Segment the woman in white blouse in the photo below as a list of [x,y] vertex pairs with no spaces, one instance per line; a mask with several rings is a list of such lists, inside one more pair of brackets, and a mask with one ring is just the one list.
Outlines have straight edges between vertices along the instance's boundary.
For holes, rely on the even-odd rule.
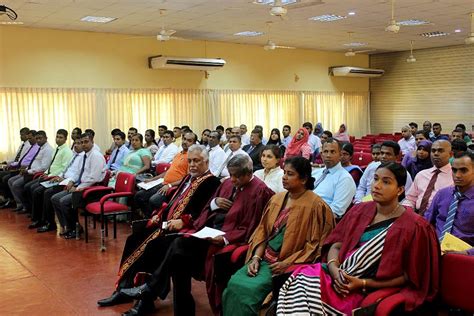
[[261,162],[264,169],[261,169],[254,172],[254,176],[260,179],[272,190],[276,193],[287,191],[283,187],[282,183],[282,179],[284,171],[280,167],[280,160],[282,156],[279,146],[275,145],[266,145],[262,151],[261,156]]

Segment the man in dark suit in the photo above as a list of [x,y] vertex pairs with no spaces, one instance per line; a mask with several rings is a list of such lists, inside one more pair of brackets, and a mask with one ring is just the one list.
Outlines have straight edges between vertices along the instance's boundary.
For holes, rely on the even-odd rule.
[[247,153],[248,153],[253,163],[253,170],[255,173],[255,171],[263,168],[262,164],[261,163],[261,153],[264,147],[262,143],[262,141],[263,135],[261,131],[257,129],[254,129],[251,133],[250,139],[250,143],[249,145],[245,145],[242,149]]

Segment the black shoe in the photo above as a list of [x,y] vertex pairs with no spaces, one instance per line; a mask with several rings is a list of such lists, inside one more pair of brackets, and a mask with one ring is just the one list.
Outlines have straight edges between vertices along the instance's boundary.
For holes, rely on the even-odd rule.
[[132,299],[124,295],[118,291],[114,291],[112,295],[110,297],[103,299],[99,300],[97,303],[100,307],[119,305],[117,304],[127,303],[132,301]]
[[128,297],[136,299],[140,299],[147,295],[147,294],[151,294],[151,290],[149,286],[145,283],[145,284],[132,288],[121,289],[120,292],[121,293]]
[[11,211],[15,212],[19,212],[23,210],[24,209],[23,206],[17,206],[16,208]]
[[146,300],[142,299],[137,301],[133,307],[129,310],[122,314],[122,316],[130,316],[145,315],[152,312],[155,308],[154,304],[152,300]]
[[8,208],[12,203],[11,199],[6,199],[2,204],[0,207],[1,209]]
[[17,214],[21,214],[20,215],[24,214],[28,214],[29,212],[27,209],[23,208],[22,210],[18,211],[17,210]]
[[31,223],[28,227],[28,229],[34,229],[42,226],[43,224],[39,221],[35,221]]
[[51,231],[55,231],[56,229],[56,225],[55,225],[48,223],[38,228],[37,231],[39,233],[47,232]]
[[[75,239],[76,237],[76,231],[74,230],[67,232],[63,237],[66,239]],[[79,232],[79,236],[80,238],[80,234]]]

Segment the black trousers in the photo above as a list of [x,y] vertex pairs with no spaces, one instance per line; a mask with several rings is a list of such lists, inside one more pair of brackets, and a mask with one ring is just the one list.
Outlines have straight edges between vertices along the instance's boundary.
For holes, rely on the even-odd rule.
[[[43,180],[37,178],[25,184],[24,189],[24,196],[22,200],[23,207],[30,213],[32,213],[32,220],[34,221],[39,220],[34,218],[33,209],[37,201],[33,201],[33,192],[38,189],[42,192],[44,192],[44,187],[39,183],[43,181]],[[41,200],[38,202],[41,203],[42,201],[42,193],[41,195]]]
[[8,185],[8,181],[10,178],[18,173],[13,172],[9,171],[1,171],[0,174],[0,193],[1,193],[7,198],[13,198],[13,196]]
[[141,209],[146,216],[146,218],[149,218],[154,210],[161,208],[161,206],[167,199],[167,197],[158,193],[158,191],[163,185],[159,185],[155,187],[148,190],[141,190],[136,193],[134,199],[134,203],[135,207]]
[[[52,196],[64,190],[64,186],[58,185],[57,186],[51,187],[45,190],[44,191],[42,199],[41,214],[41,221],[46,224],[47,223],[53,224],[55,223],[55,219],[54,218],[55,214],[52,202],[51,201]],[[37,212],[35,208],[37,207],[35,205],[34,210],[35,214]],[[39,210],[39,205],[38,208]]]
[[204,268],[207,253],[210,243],[205,240],[192,237],[179,237],[172,242],[161,264],[153,274],[152,278],[148,283],[152,290],[153,296],[149,299],[154,299],[158,297],[165,299],[170,290],[170,278],[173,282],[174,315],[181,316],[186,316],[195,315],[195,303],[191,291],[191,277],[201,274]]

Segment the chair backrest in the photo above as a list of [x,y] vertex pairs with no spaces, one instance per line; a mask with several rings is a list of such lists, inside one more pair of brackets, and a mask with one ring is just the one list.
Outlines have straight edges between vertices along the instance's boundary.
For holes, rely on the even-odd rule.
[[124,172],[119,172],[116,177],[115,190],[115,192],[132,192],[132,194],[135,190],[135,184],[136,180],[135,178],[135,174],[132,174]]
[[443,302],[452,307],[458,308],[474,314],[474,296],[472,292],[472,284],[474,284],[474,256],[455,254],[447,254],[442,257],[441,268],[441,297]]
[[371,147],[365,147],[359,146],[355,146],[354,148],[354,152],[360,152],[367,153],[371,153],[372,151]]
[[99,185],[104,186],[108,186],[109,181],[111,176],[111,172],[110,170],[106,170],[106,173],[102,181],[96,184]]
[[155,168],[156,172],[157,176],[158,175],[168,170],[171,164],[167,163],[158,163]]
[[371,153],[359,152],[355,152],[351,160],[352,164],[357,165],[364,168],[371,162],[372,162],[372,157]]

